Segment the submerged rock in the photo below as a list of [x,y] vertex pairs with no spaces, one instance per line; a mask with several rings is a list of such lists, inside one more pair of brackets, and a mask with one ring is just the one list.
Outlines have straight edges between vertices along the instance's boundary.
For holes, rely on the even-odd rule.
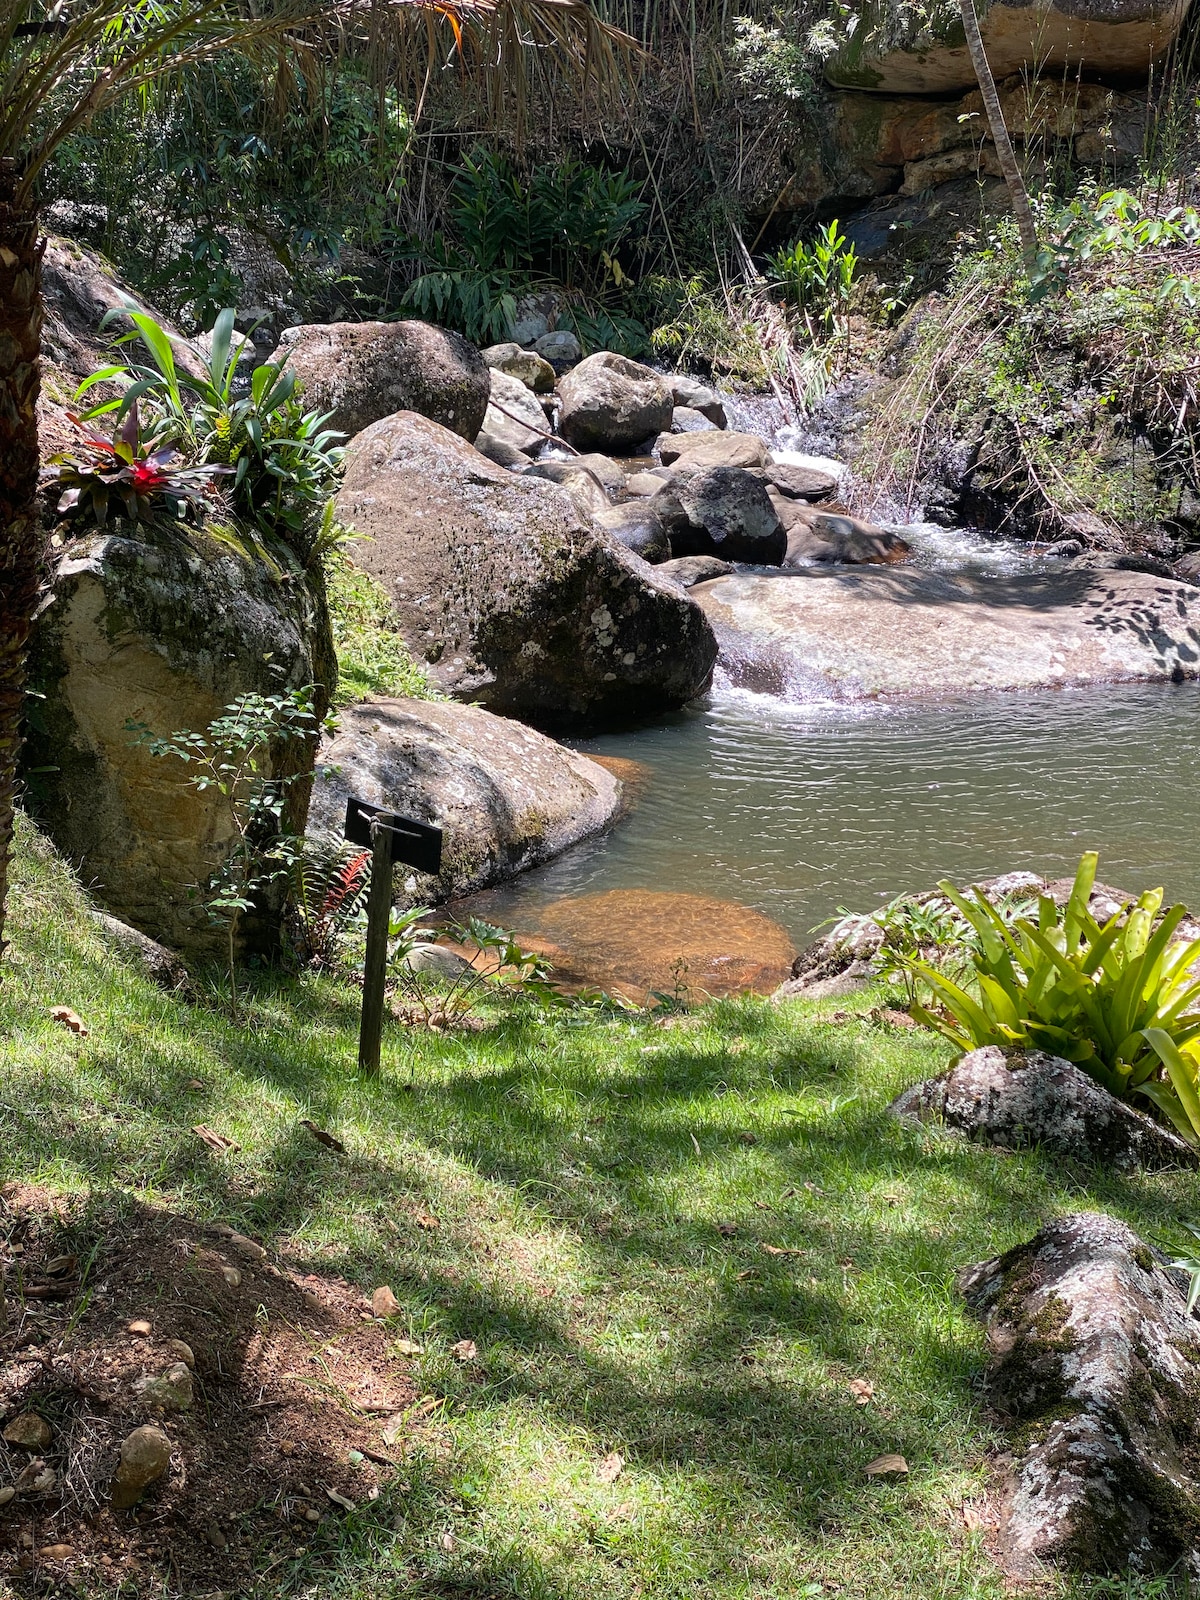
[[[451,703],[393,699],[355,706],[341,712],[339,730],[321,751],[307,829],[313,837],[339,839],[350,794],[443,828],[443,871],[438,879],[418,875],[402,897],[413,903],[462,895],[502,882],[609,826],[622,808],[621,783],[605,768],[523,725],[474,707]],[[400,865],[396,880],[404,885],[412,870]]]
[[947,1129],[977,1140],[1016,1149],[1032,1147],[1082,1163],[1129,1170],[1196,1166],[1200,1152],[1132,1104],[1119,1100],[1072,1063],[1041,1051],[1005,1051],[992,1045],[966,1053],[947,1074],[912,1086],[894,1101],[889,1110],[900,1118],[941,1122]]
[[583,450],[627,452],[671,425],[673,402],[671,391],[662,377],[649,368],[610,352],[599,352],[582,361],[559,382],[562,407],[558,429],[567,441]]
[[1041,1577],[1044,1562],[1087,1573],[1200,1571],[1200,1368],[1200,1323],[1187,1314],[1183,1291],[1160,1257],[1118,1219],[1094,1212],[1058,1217],[1029,1242],[960,1274],[959,1286],[972,1312],[985,1322],[992,1356],[984,1380],[984,1401],[1012,1427],[1011,1464],[1002,1476],[997,1544],[1004,1564],[1016,1577]]
[[303,324],[284,331],[276,357],[298,375],[306,407],[332,414],[328,425],[352,437],[380,419],[402,410],[416,411],[471,441],[482,429],[490,393],[490,372],[476,348],[460,335],[420,321]]
[[705,587],[697,594],[721,641],[722,667],[732,683],[750,686],[768,676],[775,692],[788,695],[792,683],[846,696],[906,696],[980,689],[1010,689],[1194,676],[1200,672],[1200,592],[1196,587],[1143,574],[1071,567],[982,578],[909,568],[815,566],[778,573],[734,574]]
[[500,469],[444,429],[409,412],[379,422],[350,444],[338,516],[370,537],[352,553],[389,591],[401,634],[445,690],[499,712],[545,725],[610,720],[684,704],[706,688],[717,649],[710,629],[695,603],[579,515],[566,492],[552,483]]

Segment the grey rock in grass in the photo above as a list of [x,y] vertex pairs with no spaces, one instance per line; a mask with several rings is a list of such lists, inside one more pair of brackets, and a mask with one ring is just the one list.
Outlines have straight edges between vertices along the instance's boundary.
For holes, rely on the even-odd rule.
[[176,953],[120,919],[105,913],[96,913],[97,920],[106,934],[119,950],[153,982],[164,989],[179,992],[189,991],[191,984],[187,966]]
[[599,352],[582,361],[560,380],[559,389],[562,405],[558,428],[563,438],[580,449],[625,453],[671,426],[674,401],[666,381],[652,369],[612,352]]
[[1197,1166],[1198,1152],[1187,1142],[1131,1104],[1118,1099],[1071,1062],[1040,1051],[1006,1051],[990,1045],[967,1053],[945,1075],[911,1086],[892,1103],[891,1112],[900,1118],[940,1122],[945,1128],[979,1141],[1016,1149],[1033,1147],[1085,1164],[1131,1170]]
[[284,331],[275,360],[285,361],[301,382],[307,407],[332,414],[328,425],[352,437],[375,422],[400,410],[414,410],[471,441],[483,427],[490,393],[489,370],[476,348],[460,335],[418,320],[301,325]]
[[1057,1218],[1026,1243],[960,1274],[959,1287],[972,1313],[985,1323],[991,1357],[984,1377],[983,1398],[1012,1431],[1010,1464],[1002,1471],[996,1544],[1004,1566],[1016,1577],[1044,1577],[1047,1564],[1087,1573],[1200,1571],[1200,1323],[1188,1314],[1180,1281],[1122,1220],[1089,1211]]
[[[672,558],[694,555],[714,555],[723,561],[778,565],[787,551],[787,537],[764,484],[750,473],[737,468],[722,467],[675,478],[667,490],[653,499],[659,514],[669,521]],[[717,439],[730,436],[714,434]]]
[[699,606],[579,513],[565,490],[541,479],[501,470],[447,430],[409,412],[379,422],[351,443],[337,506],[338,516],[369,538],[354,547],[353,559],[386,586],[402,637],[444,691],[545,727],[593,724],[681,705],[705,690],[716,655],[716,642]]
[[[322,749],[309,817],[309,835],[323,839],[339,837],[350,793],[444,829],[443,863],[440,878],[417,876],[404,898],[416,903],[453,898],[501,883],[609,826],[621,809],[622,785],[602,766],[521,724],[477,708],[453,703],[394,699],[364,704],[342,711],[339,730]],[[397,884],[406,884],[411,869],[397,867]]]

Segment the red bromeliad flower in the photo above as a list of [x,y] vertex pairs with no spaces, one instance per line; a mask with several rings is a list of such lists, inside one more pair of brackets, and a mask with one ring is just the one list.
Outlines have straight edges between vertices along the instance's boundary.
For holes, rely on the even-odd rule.
[[130,475],[135,492],[139,495],[148,495],[162,488],[168,482],[168,474],[151,459],[134,461],[130,469]]

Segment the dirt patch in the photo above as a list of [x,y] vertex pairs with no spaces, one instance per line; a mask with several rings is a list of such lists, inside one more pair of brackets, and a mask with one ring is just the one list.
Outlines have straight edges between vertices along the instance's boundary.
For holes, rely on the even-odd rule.
[[[48,1579],[160,1592],[237,1593],[275,1569],[281,1581],[292,1562],[319,1563],[322,1547],[337,1543],[336,1519],[371,1514],[402,1474],[402,1455],[419,1427],[422,1409],[394,1346],[395,1329],[370,1315],[360,1290],[344,1281],[284,1271],[254,1241],[119,1197],[73,1208],[32,1186],[8,1185],[0,1199],[0,1230],[7,1283],[7,1328],[0,1337],[0,1396],[5,1430],[42,1438],[36,1449],[0,1441],[0,1573],[23,1588],[46,1589]],[[162,1429],[172,1443],[170,1467],[132,1511],[113,1510],[109,1493],[123,1438],[147,1423]],[[50,1428],[10,1425],[33,1412]]]

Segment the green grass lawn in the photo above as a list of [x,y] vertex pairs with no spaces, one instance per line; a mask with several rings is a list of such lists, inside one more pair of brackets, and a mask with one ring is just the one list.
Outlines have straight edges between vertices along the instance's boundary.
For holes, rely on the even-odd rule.
[[[357,992],[321,977],[251,979],[243,1023],[156,991],[112,953],[69,874],[23,825],[7,972],[0,993],[4,1173],[70,1192],[114,1190],[248,1231],[297,1266],[395,1290],[404,1310],[395,1331],[425,1348],[411,1363],[418,1389],[438,1402],[402,1479],[377,1505],[335,1522],[283,1586],[311,1596],[518,1596],[522,1600],[610,1600],[992,1597],[1005,1591],[961,1512],[983,1486],[985,1453],[997,1439],[975,1401],[984,1345],[952,1288],[956,1269],[1027,1238],[1050,1214],[1091,1205],[1114,1211],[1157,1242],[1197,1207],[1195,1176],[1124,1177],[966,1145],[899,1126],[884,1113],[891,1097],[947,1059],[937,1040],[869,1020],[872,997],[777,1007],[758,999],[716,1002],[684,1020],[509,1010],[484,1031],[446,1038],[390,1027],[378,1081],[356,1076]],[[1170,1586],[1093,1580],[1048,1584],[1048,1595],[1158,1595]],[[864,1465],[890,1450],[907,1457],[909,1477],[870,1480]],[[306,1116],[342,1138],[346,1157],[322,1149],[298,1123]],[[217,1156],[189,1130],[203,1121],[241,1146]],[[72,1005],[91,1031],[82,1039],[49,1019],[52,1005]],[[847,1384],[861,1377],[874,1386],[872,1403],[859,1406]],[[450,1350],[462,1338],[475,1341],[479,1359],[463,1365]],[[617,1451],[626,1465],[607,1483],[599,1464]]]

